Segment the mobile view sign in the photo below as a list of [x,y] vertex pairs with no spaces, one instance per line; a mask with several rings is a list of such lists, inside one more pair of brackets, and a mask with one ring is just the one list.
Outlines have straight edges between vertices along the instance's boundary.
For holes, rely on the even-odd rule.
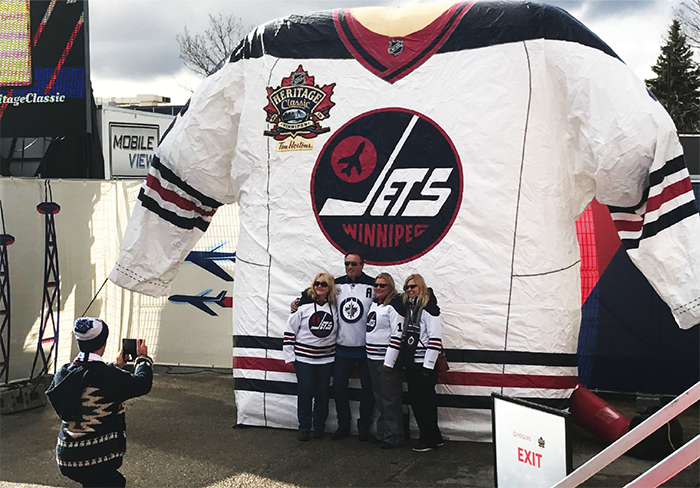
[[49,1],[39,0],[0,0],[0,133],[4,137],[48,137],[86,134],[88,127],[86,95],[89,91],[89,83],[86,39],[86,0]]
[[492,417],[493,427],[492,431],[495,454],[495,486],[501,488],[549,488],[567,476],[572,471],[572,462],[570,442],[568,435],[568,413],[522,400],[492,393]]
[[111,173],[113,177],[134,177],[145,178],[151,165],[159,140],[160,126],[155,124],[141,124],[109,123],[109,132]]

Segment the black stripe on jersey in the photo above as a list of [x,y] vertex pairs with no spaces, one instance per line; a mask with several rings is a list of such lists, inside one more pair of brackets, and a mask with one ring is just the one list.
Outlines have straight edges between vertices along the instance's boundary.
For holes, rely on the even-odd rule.
[[381,62],[368,53],[354,35],[351,30],[348,24],[345,13],[344,11],[340,11],[338,17],[343,32],[353,47],[362,58],[376,70],[382,72],[386,71],[388,69]]
[[509,351],[466,350],[450,349],[444,349],[446,359],[450,362],[501,364],[510,364],[540,366],[576,367],[578,363],[576,354]]
[[335,349],[335,344],[323,346],[319,346],[309,345],[299,342],[295,342],[295,345],[299,347],[308,348],[306,349],[314,350],[323,351],[331,349]]
[[157,215],[164,220],[182,229],[191,230],[196,227],[204,232],[208,229],[209,223],[200,217],[192,218],[183,217],[169,210],[162,208],[159,203],[144,193],[146,192],[141,188],[138,198],[144,207]]
[[[465,50],[536,39],[545,39],[575,42],[601,51],[613,57],[618,57],[610,47],[578,21],[565,11],[556,7],[532,3],[480,1],[474,4],[462,18],[460,23],[436,53],[441,53]],[[262,28],[263,34],[256,33],[243,39],[228,61],[236,62],[242,59],[258,58],[265,54],[284,59],[352,59],[352,55],[346,47],[336,30],[332,10],[304,15],[294,15],[268,23]],[[369,62],[373,58],[362,55]],[[349,40],[354,38],[347,34]],[[376,67],[382,71],[387,69]]]
[[203,194],[189,185],[176,175],[173,171],[168,168],[156,157],[154,157],[151,165],[160,172],[161,178],[176,186],[190,196],[196,199],[204,205],[215,209],[221,206],[223,204]]
[[626,249],[634,249],[638,248],[641,240],[652,237],[664,230],[674,225],[687,218],[698,214],[698,210],[695,199],[662,215],[655,221],[650,223],[644,224],[641,237],[637,239],[623,239],[621,240]]
[[[234,381],[234,390],[288,395],[293,396],[297,396],[297,384],[290,382],[261,380],[236,377]],[[437,394],[437,402],[439,407],[461,408],[485,410],[490,410],[492,405],[492,400],[490,396],[477,396]],[[553,408],[564,409],[570,407],[570,400],[561,398],[521,398],[524,400]],[[360,401],[361,388],[348,388],[350,401]],[[407,405],[409,404],[408,392],[403,392],[403,403]],[[331,398],[333,398],[333,394],[331,390]]]
[[509,43],[538,39],[570,41],[599,50],[613,57],[618,58],[613,50],[585,26],[565,11],[557,7],[527,2],[509,2],[479,1],[474,4],[464,16],[459,25],[437,53],[441,53],[480,48]]
[[686,167],[683,155],[681,155],[665,163],[663,167],[649,174],[649,182],[647,188],[646,187],[640,201],[637,205],[630,207],[624,207],[608,206],[609,211],[612,213],[622,213],[635,214],[647,201],[651,186],[652,187],[662,184],[664,179],[668,176],[683,170]]
[[356,281],[352,282],[346,274],[335,279],[334,280],[336,285],[343,284],[361,284],[366,285],[373,286],[375,282],[374,278],[370,277],[363,272]]
[[[574,367],[578,366],[576,354],[509,351],[497,351],[450,349],[444,349],[447,360],[451,363],[472,363],[505,364],[565,367]],[[259,349],[282,350],[283,342],[281,338],[242,335],[234,337],[234,347]]]
[[334,352],[328,353],[330,354],[319,355],[307,354],[299,351],[295,349],[294,353],[295,355],[296,356],[303,357],[311,359],[319,359],[332,358],[336,357]]
[[663,167],[649,174],[649,186],[653,187],[662,183],[666,176],[676,173],[682,170],[686,167],[684,156],[681,155],[665,163]]
[[453,25],[456,20],[468,6],[468,4],[464,3],[456,10],[441,31],[423,51],[417,56],[412,59],[402,66],[387,74],[381,77],[384,79],[391,82],[395,78],[399,77],[404,71],[412,69],[417,64],[422,63],[424,59],[435,47],[437,45],[442,42],[446,34],[451,30]]
[[281,351],[283,348],[283,342],[282,338],[242,335],[234,336],[234,347],[239,348],[264,349]]

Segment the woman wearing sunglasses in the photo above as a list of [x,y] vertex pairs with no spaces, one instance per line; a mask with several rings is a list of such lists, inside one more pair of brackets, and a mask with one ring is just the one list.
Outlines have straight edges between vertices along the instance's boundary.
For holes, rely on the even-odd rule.
[[286,363],[293,363],[297,378],[298,390],[297,404],[300,441],[308,441],[313,426],[313,436],[317,439],[323,438],[328,412],[330,382],[335,354],[338,318],[336,298],[338,292],[332,274],[322,272],[317,274],[300,301],[297,311],[290,315],[286,324],[283,343],[283,355]]
[[392,329],[391,341],[384,363],[388,368],[394,368],[400,355],[400,362],[405,365],[410,401],[420,433],[419,444],[412,449],[418,452],[430,451],[443,445],[443,440],[438,426],[436,385],[437,381],[436,361],[442,347],[440,313],[436,298],[420,274],[413,274],[406,278],[402,297],[405,313],[402,327]]
[[375,278],[374,291],[376,301],[371,304],[368,315],[366,331],[366,351],[375,401],[375,407],[379,414],[376,425],[377,431],[376,439],[382,448],[389,449],[404,445],[404,438],[402,404],[402,376],[400,368],[390,369],[383,366],[387,349],[389,345],[392,329],[400,329],[404,313],[404,308],[401,300],[397,295],[393,278],[387,273],[381,273]]

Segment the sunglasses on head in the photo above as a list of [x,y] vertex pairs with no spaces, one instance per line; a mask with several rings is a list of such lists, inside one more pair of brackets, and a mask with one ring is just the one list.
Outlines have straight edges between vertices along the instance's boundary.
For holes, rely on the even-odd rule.
[[417,285],[415,284],[412,284],[404,286],[404,290],[409,290],[409,289],[413,290],[413,289],[417,288]]
[[387,287],[388,285],[389,284],[381,283],[375,283],[374,286],[376,289],[377,287],[383,289]]
[[358,266],[361,264],[355,261],[345,261],[345,263],[344,263],[346,267],[352,266],[353,267]]
[[323,288],[327,288],[329,286],[327,282],[316,281],[313,283],[314,287],[315,287],[319,286]]

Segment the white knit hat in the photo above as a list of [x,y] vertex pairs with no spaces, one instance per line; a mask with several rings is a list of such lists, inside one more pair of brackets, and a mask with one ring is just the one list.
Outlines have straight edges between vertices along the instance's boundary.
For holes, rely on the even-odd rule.
[[75,322],[73,331],[77,341],[79,348],[82,352],[93,352],[98,350],[106,343],[109,332],[107,324],[99,318],[87,317],[79,317]]

